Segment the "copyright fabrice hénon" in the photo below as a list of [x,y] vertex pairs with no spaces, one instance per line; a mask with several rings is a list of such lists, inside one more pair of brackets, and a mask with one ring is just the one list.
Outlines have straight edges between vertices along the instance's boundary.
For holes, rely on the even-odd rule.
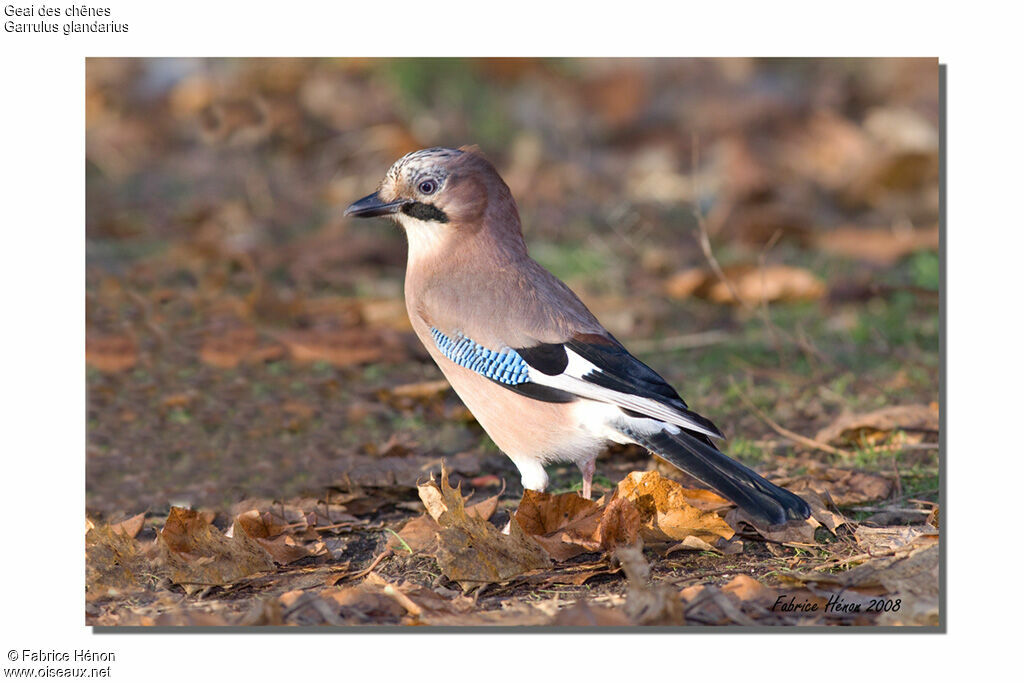
[[25,662],[41,663],[58,662],[116,662],[116,656],[114,652],[103,652],[84,649],[69,651],[23,649],[21,653],[21,660]]
[[[101,33],[128,32],[128,24],[110,21],[103,21],[99,19],[108,17],[112,14],[108,7],[92,7],[85,5],[56,6],[38,5],[21,6],[9,4],[4,6],[4,14],[7,19],[4,24],[4,31],[10,33],[62,33],[67,36],[76,33]],[[49,21],[60,17],[82,19],[95,17],[94,21],[70,21],[62,23]]]

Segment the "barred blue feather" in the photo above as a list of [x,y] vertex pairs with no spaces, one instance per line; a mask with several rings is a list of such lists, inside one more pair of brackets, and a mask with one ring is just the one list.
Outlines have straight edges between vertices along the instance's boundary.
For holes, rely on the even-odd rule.
[[435,328],[431,328],[431,334],[437,346],[444,356],[458,364],[482,375],[494,381],[513,386],[529,382],[529,368],[523,358],[514,350],[506,348],[502,351],[494,351],[486,348],[461,334],[452,339]]

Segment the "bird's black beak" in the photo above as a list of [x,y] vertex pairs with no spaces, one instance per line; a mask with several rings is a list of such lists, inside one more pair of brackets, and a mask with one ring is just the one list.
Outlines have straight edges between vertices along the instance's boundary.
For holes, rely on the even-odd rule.
[[398,212],[406,202],[405,200],[399,200],[388,203],[384,203],[376,192],[360,199],[349,206],[344,212],[344,216],[369,217],[383,216]]

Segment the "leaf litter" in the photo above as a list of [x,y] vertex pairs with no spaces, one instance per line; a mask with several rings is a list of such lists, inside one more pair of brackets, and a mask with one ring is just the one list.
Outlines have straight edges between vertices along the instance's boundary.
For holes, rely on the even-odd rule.
[[[767,528],[710,491],[688,488],[653,471],[632,471],[598,501],[585,500],[575,492],[550,494],[526,491],[511,514],[505,512],[500,491],[473,504],[451,480],[452,474],[445,466],[416,488],[424,512],[386,530],[348,512],[343,503],[301,498],[287,502],[250,500],[239,503],[226,526],[218,527],[214,513],[172,507],[154,538],[145,541],[144,513],[113,524],[88,523],[86,539],[88,618],[92,624],[267,625],[561,625],[582,626],[687,625],[935,624],[937,616],[937,554],[938,528],[928,524],[881,527],[859,524],[842,514],[827,490],[802,492],[812,509],[812,518]],[[356,537],[377,537],[366,560],[358,560],[346,550]],[[868,611],[881,598],[891,611]]]

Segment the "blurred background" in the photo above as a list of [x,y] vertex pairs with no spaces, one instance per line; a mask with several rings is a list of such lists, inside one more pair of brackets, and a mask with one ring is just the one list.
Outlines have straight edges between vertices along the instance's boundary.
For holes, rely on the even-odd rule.
[[[574,288],[608,328],[729,435],[726,451],[779,480],[828,476],[835,470],[880,472],[891,485],[884,496],[935,500],[938,492],[937,415],[939,359],[939,128],[938,65],[936,59],[722,60],[514,59],[89,59],[86,81],[88,513],[104,519],[175,504],[225,509],[244,497],[320,496],[326,490],[373,490],[377,506],[417,500],[411,485],[443,457],[479,489],[506,479],[510,498],[522,493],[514,470],[467,413],[410,331],[401,297],[406,245],[397,225],[341,217],[347,204],[372,191],[393,161],[418,147],[475,145],[498,167],[518,202],[531,255]],[[598,460],[597,490],[650,463],[646,453],[626,449],[617,461]],[[935,415],[868,420],[879,411],[923,407]],[[788,439],[770,423],[834,447],[832,453]],[[576,469],[554,467],[554,488],[573,486]]]

